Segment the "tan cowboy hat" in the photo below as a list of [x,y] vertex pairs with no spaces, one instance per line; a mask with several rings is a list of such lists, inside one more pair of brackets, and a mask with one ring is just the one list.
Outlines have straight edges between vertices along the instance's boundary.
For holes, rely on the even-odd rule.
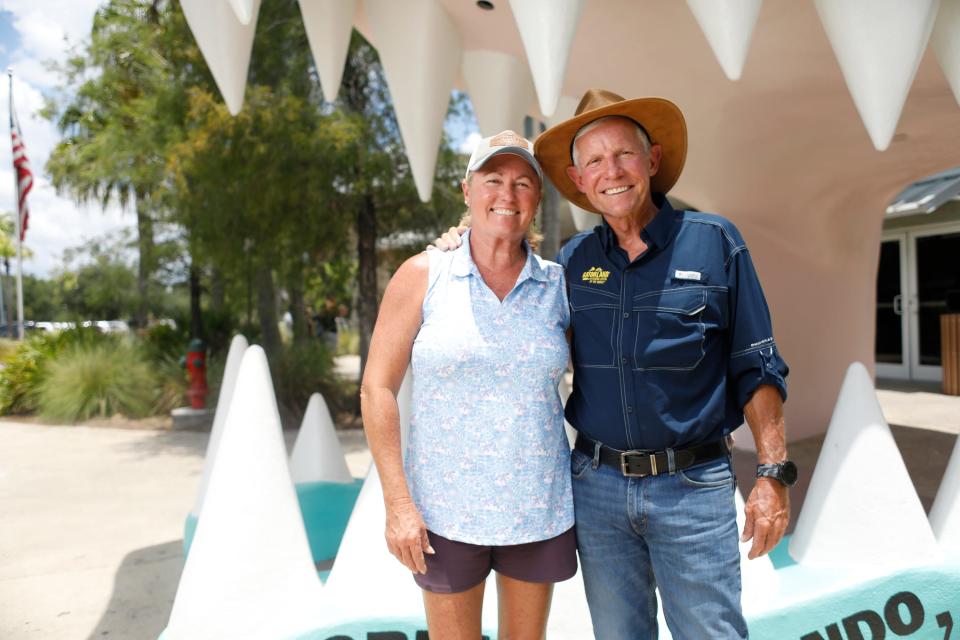
[[564,197],[585,210],[600,213],[577,188],[566,172],[567,167],[572,166],[572,144],[577,132],[592,121],[608,116],[622,116],[633,120],[641,125],[647,132],[651,142],[662,146],[662,156],[658,173],[651,178],[651,191],[665,195],[676,182],[684,166],[687,148],[687,140],[685,120],[680,110],[674,103],[662,98],[641,98],[628,100],[609,91],[598,89],[591,89],[586,92],[576,110],[575,116],[550,128],[538,137],[534,146],[535,156],[546,174]]

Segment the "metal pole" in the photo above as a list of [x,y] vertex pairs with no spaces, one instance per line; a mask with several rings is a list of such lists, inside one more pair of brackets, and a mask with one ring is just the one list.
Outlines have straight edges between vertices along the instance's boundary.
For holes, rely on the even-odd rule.
[[[22,254],[21,231],[21,218],[19,196],[19,179],[16,170],[13,173],[15,185],[14,193],[15,201],[15,205],[14,209],[17,256],[17,278],[16,282],[17,300],[17,338],[23,340],[23,306],[22,283]],[[13,72],[12,68],[8,68],[10,108],[10,116],[11,128],[13,125]]]

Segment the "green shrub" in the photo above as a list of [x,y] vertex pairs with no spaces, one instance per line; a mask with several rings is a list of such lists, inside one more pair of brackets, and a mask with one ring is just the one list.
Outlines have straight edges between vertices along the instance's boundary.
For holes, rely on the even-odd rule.
[[186,349],[189,343],[189,338],[185,333],[167,325],[156,325],[143,332],[140,346],[145,356],[152,362],[160,364],[171,358],[178,359],[186,353]]
[[43,416],[51,419],[74,422],[97,416],[108,417],[116,413],[131,417],[145,417],[155,412],[159,398],[157,376],[138,350],[128,343],[116,339],[74,344],[64,350],[48,363],[37,393],[37,407]]
[[311,394],[315,392],[322,393],[332,414],[346,407],[348,391],[343,383],[333,374],[333,355],[320,340],[311,340],[303,344],[295,344],[284,346],[279,357],[271,360],[270,364],[278,405],[283,423],[287,427],[297,427],[301,421]]
[[31,413],[37,409],[39,388],[45,377],[47,364],[65,349],[79,345],[91,345],[116,339],[104,335],[91,328],[79,328],[57,333],[42,333],[31,335],[17,346],[15,351],[4,360],[4,365],[0,373],[0,414],[6,415]]

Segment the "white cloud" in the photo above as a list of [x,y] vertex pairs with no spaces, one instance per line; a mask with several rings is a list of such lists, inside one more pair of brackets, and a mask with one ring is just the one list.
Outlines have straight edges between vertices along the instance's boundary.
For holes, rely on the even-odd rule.
[[[68,198],[57,195],[45,174],[44,167],[60,136],[54,125],[39,116],[38,112],[44,104],[44,94],[56,90],[59,80],[55,73],[46,68],[46,62],[52,60],[63,62],[69,45],[78,43],[88,36],[99,0],[0,0],[0,9],[13,13],[13,26],[21,36],[20,48],[9,53],[14,72],[14,97],[28,155],[35,178],[35,184],[28,198],[31,213],[26,242],[35,255],[24,263],[24,272],[45,276],[60,265],[63,250],[82,243],[86,240],[135,224],[133,213],[124,213],[117,205],[110,205],[105,212],[95,203],[81,207]],[[1,136],[7,143],[0,142],[0,210],[14,211],[15,207],[11,151],[8,136]],[[8,82],[4,78],[0,85],[0,104],[5,110],[9,97]]]
[[482,135],[478,132],[470,132],[459,146],[459,152],[465,154],[472,154],[482,139]]

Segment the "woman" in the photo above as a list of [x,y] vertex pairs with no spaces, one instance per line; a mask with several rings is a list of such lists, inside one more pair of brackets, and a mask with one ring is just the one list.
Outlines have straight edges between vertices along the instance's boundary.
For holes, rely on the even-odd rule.
[[[543,178],[528,141],[510,130],[483,140],[471,157],[462,189],[473,225],[460,248],[452,252],[427,251],[408,260],[397,270],[386,290],[373,336],[361,390],[362,413],[368,440],[382,482],[387,515],[386,534],[388,548],[412,573],[423,591],[430,636],[445,639],[480,637],[484,583],[491,569],[497,571],[500,637],[543,639],[554,582],[570,579],[577,570],[567,443],[557,385],[570,356],[565,334],[569,318],[562,268],[535,255],[524,240],[540,204]],[[415,381],[407,458],[402,460],[396,394],[411,359]]]

